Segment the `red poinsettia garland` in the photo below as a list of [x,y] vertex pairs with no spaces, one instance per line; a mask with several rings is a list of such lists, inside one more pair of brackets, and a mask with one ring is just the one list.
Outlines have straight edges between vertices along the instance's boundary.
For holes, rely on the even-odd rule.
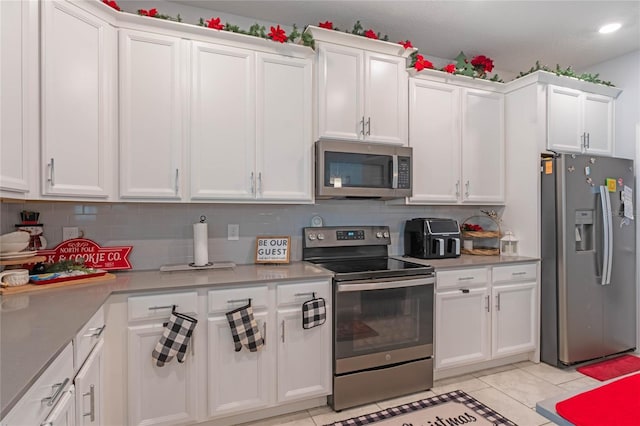
[[278,42],[283,43],[287,41],[287,36],[285,31],[279,26],[281,25],[277,25],[277,27],[270,26],[270,33],[267,34],[268,37],[274,41]]
[[219,30],[223,30],[224,29],[224,25],[219,22],[221,21],[219,17],[214,18],[212,17],[211,19],[206,21],[207,27],[208,28]]
[[103,3],[112,8],[118,11],[122,11],[121,10],[119,6],[115,0],[102,0]]

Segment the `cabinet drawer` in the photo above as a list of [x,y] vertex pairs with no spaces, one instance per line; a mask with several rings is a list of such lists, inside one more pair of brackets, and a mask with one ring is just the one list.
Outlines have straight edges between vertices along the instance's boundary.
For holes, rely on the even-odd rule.
[[138,296],[130,297],[128,301],[128,320],[163,319],[168,318],[172,310],[174,304],[178,312],[188,314],[195,314],[197,311],[197,292],[183,292],[181,293],[175,293],[144,296]]
[[488,268],[468,268],[466,269],[439,271],[436,272],[436,288],[439,290],[449,288],[456,288],[481,285],[488,282]]
[[100,339],[104,330],[105,326],[104,311],[102,306],[85,325],[76,335],[73,341],[74,355],[74,371],[78,372],[91,351],[96,344]]
[[208,304],[210,313],[217,312],[228,312],[247,304],[249,299],[251,299],[251,304],[253,308],[267,308],[269,304],[269,293],[267,285],[262,286],[235,288],[230,289],[212,290],[208,294]]
[[497,266],[493,268],[493,283],[536,280],[537,276],[537,263],[531,263],[529,264],[522,264],[507,266]]
[[313,292],[315,296],[324,298],[327,303],[329,303],[331,295],[329,282],[325,281],[315,281],[313,282],[301,283],[279,284],[277,288],[277,302],[278,306],[290,304],[303,305],[301,304],[313,298]]
[[68,389],[74,375],[73,366],[73,351],[72,344],[68,344],[61,354],[55,359],[18,402],[5,419],[1,420],[3,425],[40,425],[58,402],[64,395],[66,389]]

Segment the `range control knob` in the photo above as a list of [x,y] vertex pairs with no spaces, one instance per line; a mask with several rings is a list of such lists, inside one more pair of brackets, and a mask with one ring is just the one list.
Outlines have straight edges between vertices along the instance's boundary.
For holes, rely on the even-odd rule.
[[376,238],[382,238],[383,235],[382,232],[376,232]]
[[315,240],[316,238],[316,234],[311,233],[311,234],[308,235],[308,239],[311,240]]
[[323,233],[318,233],[317,238],[319,240],[324,240],[325,238],[325,237]]
[[383,234],[384,238],[389,238],[390,236],[389,232],[387,231],[386,230]]

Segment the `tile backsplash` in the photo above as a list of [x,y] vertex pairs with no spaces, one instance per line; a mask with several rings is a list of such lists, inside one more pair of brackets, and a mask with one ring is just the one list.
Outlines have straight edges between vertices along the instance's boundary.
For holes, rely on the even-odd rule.
[[[239,264],[253,263],[256,236],[273,235],[290,235],[292,244],[291,261],[300,260],[302,255],[302,228],[310,225],[311,218],[316,215],[322,216],[325,226],[346,225],[386,225],[390,227],[392,237],[391,254],[404,254],[403,241],[404,220],[416,217],[445,217],[457,219],[461,223],[466,218],[480,213],[481,206],[397,206],[371,200],[328,200],[312,205],[166,204],[144,203],[17,202],[2,202],[0,208],[2,234],[13,231],[20,218],[20,210],[40,211],[40,221],[44,226],[44,235],[50,249],[62,241],[62,227],[67,226],[78,227],[85,237],[93,240],[103,246],[132,245],[133,249],[129,257],[134,270],[153,270],[167,264],[185,264],[193,261],[193,225],[203,215],[207,217],[209,261],[229,260]],[[227,241],[227,224],[239,224],[240,239],[236,241]]]

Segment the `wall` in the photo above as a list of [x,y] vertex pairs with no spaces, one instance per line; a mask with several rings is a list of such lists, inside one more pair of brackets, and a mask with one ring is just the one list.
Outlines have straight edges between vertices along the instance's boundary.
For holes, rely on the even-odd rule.
[[615,157],[636,159],[635,149],[636,127],[640,122],[640,49],[609,61],[594,65],[585,70],[580,71],[594,74],[599,73],[601,79],[609,81],[624,90],[617,99],[615,109]]
[[[6,202],[0,203],[1,223],[1,233],[12,232],[22,210],[40,211],[40,221],[44,226],[44,234],[50,249],[62,241],[62,226],[76,226],[84,232],[84,236],[104,246],[130,245],[134,247],[129,258],[135,270],[152,270],[166,264],[185,264],[193,261],[192,224],[199,221],[200,215],[206,215],[209,226],[209,261],[231,260],[238,264],[254,263],[255,236],[272,235],[291,235],[292,247],[291,260],[300,260],[302,255],[302,227],[309,226],[311,217],[321,215],[325,225],[386,225],[390,227],[392,238],[391,254],[404,254],[403,242],[404,220],[416,217],[453,217],[461,222],[467,217],[480,214],[480,207],[441,206],[425,207],[388,205],[381,201],[363,200],[326,200],[314,205],[165,204],[139,203]],[[227,241],[227,224],[240,224],[240,241]]]

